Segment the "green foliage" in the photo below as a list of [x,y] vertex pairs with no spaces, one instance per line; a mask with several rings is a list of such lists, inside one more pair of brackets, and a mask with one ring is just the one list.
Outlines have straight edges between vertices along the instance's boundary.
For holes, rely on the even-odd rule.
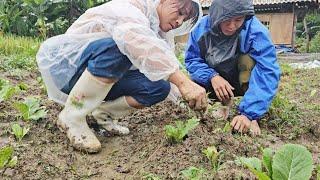
[[215,146],[211,146],[209,147],[204,150],[203,151],[204,155],[206,156],[210,163],[212,167],[214,172],[217,172],[220,168],[222,164],[222,159],[221,161],[222,155],[221,150],[219,153],[217,150]]
[[[318,31],[312,39],[311,39],[310,43],[309,52],[312,53],[319,53],[320,51],[320,30],[319,33]],[[296,42],[299,52],[306,52],[306,39],[304,38],[298,38],[297,37]]]
[[14,86],[12,86],[8,80],[0,79],[0,102],[5,101],[6,101],[12,97],[18,90],[18,88]]
[[175,127],[171,125],[166,125],[165,128],[165,132],[166,136],[169,141],[170,142],[177,143],[182,142],[184,138],[188,133],[189,131],[193,129],[198,125],[200,120],[195,118],[192,118],[188,120],[186,121],[188,122],[184,123],[181,121],[176,121],[176,127]]
[[263,150],[263,164],[266,169],[268,173],[268,176],[271,177],[273,173],[272,170],[272,163],[273,153],[272,149],[268,148],[267,148]]
[[273,158],[272,168],[273,170],[272,178],[275,179],[287,179],[294,180],[292,179],[301,180],[308,179],[311,177],[312,169],[313,169],[312,164],[313,162],[311,153],[304,147],[300,145],[288,144],[286,145],[285,145],[276,152]]
[[45,117],[47,113],[44,106],[40,106],[40,100],[36,98],[32,97],[27,97],[24,102],[18,102],[14,103],[15,108],[20,112],[24,120],[35,120],[35,121]]
[[147,174],[142,177],[142,179],[147,180],[160,180],[162,179],[158,176],[151,173]]
[[12,132],[15,136],[17,140],[18,138],[18,141],[21,141],[24,136],[28,133],[29,129],[30,128],[23,127],[23,128],[18,124],[14,124],[10,127],[12,128]]
[[282,124],[283,123],[289,123],[294,124],[298,121],[297,118],[298,113],[297,106],[291,102],[289,101],[288,97],[285,96],[280,93],[278,93],[274,99],[270,107],[269,113],[270,113],[273,119],[280,120]]
[[82,0],[76,1],[54,0],[2,0],[0,3],[0,31],[7,33],[11,33],[24,36],[38,36],[44,38],[54,35],[64,33],[69,26],[87,9],[106,2],[106,0]]
[[[253,173],[257,176],[259,180],[267,180],[272,179],[276,180],[280,179],[297,180],[306,180],[311,177],[312,169],[312,164],[313,162],[311,154],[306,148],[300,145],[292,144],[286,144],[279,149],[273,156],[272,150],[268,148],[263,151],[263,165],[264,169],[262,168],[260,159],[254,157],[250,158],[241,157],[236,160],[246,167]],[[267,173],[263,170],[266,169]]]
[[[316,12],[310,12],[305,16],[307,23],[307,25],[309,29],[310,33],[309,34],[312,39],[320,30],[320,14]],[[304,37],[306,36],[304,26],[302,18],[301,21],[297,23],[297,35],[299,38]]]
[[29,70],[35,70],[37,66],[36,65],[35,57],[39,46],[40,44],[40,40],[27,37],[20,37],[12,35],[0,35],[0,71],[1,69],[7,72],[13,72],[18,69]]
[[13,156],[13,152],[14,152],[13,148],[9,146],[6,146],[0,149],[0,169],[7,167],[14,167],[17,163],[17,157],[11,157]]
[[203,173],[204,175],[205,170],[201,168],[200,169],[195,167],[189,167],[189,168],[182,171],[181,172],[184,177],[188,180],[201,180],[203,177]]

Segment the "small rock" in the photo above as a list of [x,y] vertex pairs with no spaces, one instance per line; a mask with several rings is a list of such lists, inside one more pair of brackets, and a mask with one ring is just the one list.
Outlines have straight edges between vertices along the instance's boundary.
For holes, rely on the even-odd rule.
[[125,174],[130,172],[130,169],[126,167],[121,167],[123,166],[119,165],[114,169],[119,173],[125,173]]
[[13,169],[7,168],[3,175],[8,177],[12,177],[14,174],[15,170]]

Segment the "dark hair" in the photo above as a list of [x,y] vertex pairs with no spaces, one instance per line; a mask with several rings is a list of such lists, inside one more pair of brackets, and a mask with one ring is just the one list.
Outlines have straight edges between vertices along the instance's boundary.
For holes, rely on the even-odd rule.
[[199,4],[195,2],[192,1],[192,12],[190,16],[192,21],[192,25],[194,25],[198,20],[200,11],[199,13]]
[[190,12],[190,13],[185,21],[187,21],[191,19],[191,24],[193,25],[197,22],[200,11],[199,13],[199,4],[191,0],[180,0],[181,5],[183,8],[186,3],[190,3],[191,1],[191,8],[192,8]]

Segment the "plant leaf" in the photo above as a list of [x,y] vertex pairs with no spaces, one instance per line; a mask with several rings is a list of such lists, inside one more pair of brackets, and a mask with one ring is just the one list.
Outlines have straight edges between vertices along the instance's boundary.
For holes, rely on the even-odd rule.
[[13,134],[15,135],[16,139],[19,139],[17,140],[21,141],[23,134],[23,128],[18,124],[13,124],[11,128],[12,128]]
[[32,115],[31,114],[30,119],[35,120],[39,120],[41,118],[45,117],[47,115],[47,111],[44,109],[40,109],[42,110],[39,110]]
[[0,169],[4,168],[7,163],[8,163],[11,158],[13,154],[13,148],[9,146],[6,146],[0,149]]
[[182,171],[181,172],[183,176],[189,180],[198,180],[202,179],[203,173],[204,173],[204,169],[200,168],[201,169],[194,167],[189,167],[189,168]]
[[312,166],[313,162],[311,153],[304,147],[300,145],[292,144],[286,144],[277,151],[274,156],[272,165],[273,173],[272,178],[277,180],[277,179],[300,180],[306,180],[310,178],[311,176],[312,170]]
[[18,161],[17,156],[15,156],[9,161],[8,166],[8,167],[12,168],[16,166],[17,162]]
[[249,158],[244,157],[240,157],[240,161],[243,165],[254,168],[255,169],[258,171],[262,172],[261,161],[261,160],[255,157]]
[[272,177],[272,160],[273,152],[271,148],[265,148],[263,151],[263,164],[265,168],[266,168],[268,172],[268,176],[271,177]]
[[254,157],[250,158],[240,157],[239,159],[241,163],[242,164],[250,170],[253,174],[257,176],[259,180],[270,180],[270,176],[269,178],[268,175],[263,172],[262,173],[261,160],[259,159]]

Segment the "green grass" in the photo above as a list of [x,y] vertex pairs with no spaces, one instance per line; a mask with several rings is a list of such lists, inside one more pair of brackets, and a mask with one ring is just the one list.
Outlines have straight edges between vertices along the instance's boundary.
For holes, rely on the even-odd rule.
[[0,70],[8,71],[12,72],[18,69],[28,70],[32,70],[36,68],[36,64],[35,57],[41,42],[39,39],[32,38],[28,37],[21,37],[13,35],[0,35]]

